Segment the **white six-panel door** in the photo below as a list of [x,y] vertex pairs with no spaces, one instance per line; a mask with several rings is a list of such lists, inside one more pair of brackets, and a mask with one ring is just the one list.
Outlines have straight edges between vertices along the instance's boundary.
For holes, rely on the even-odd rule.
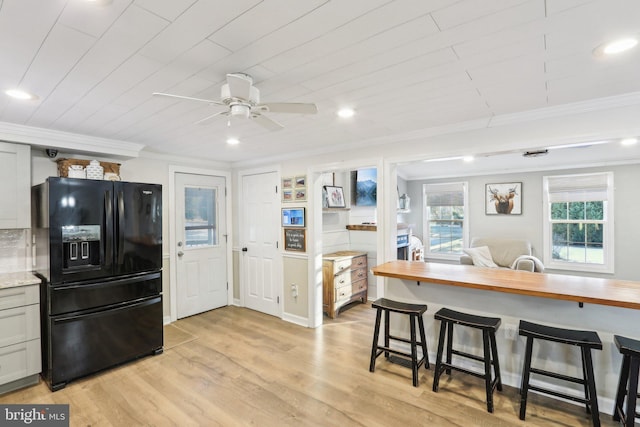
[[280,236],[280,195],[276,191],[279,179],[275,172],[242,176],[243,200],[243,219],[241,232],[243,244],[241,255],[244,281],[243,285],[244,305],[251,309],[275,316],[280,316],[280,295],[282,287],[282,271],[278,243]]

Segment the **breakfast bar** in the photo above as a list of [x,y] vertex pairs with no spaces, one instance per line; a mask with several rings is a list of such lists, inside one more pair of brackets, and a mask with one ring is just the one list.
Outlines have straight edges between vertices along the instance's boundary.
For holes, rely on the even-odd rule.
[[414,281],[447,285],[546,298],[629,308],[640,309],[640,283],[620,280],[555,274],[535,273],[518,270],[485,268],[463,265],[402,261],[391,261],[371,269],[374,275]]
[[[485,316],[499,316],[503,321],[497,337],[503,383],[519,388],[524,352],[524,338],[518,337],[518,322],[524,320],[565,328],[597,331],[604,345],[602,350],[594,353],[594,365],[600,411],[610,414],[613,409],[621,358],[613,341],[613,334],[640,338],[640,283],[633,281],[477,267],[464,265],[405,261],[392,261],[372,268],[373,275],[385,277],[384,297],[399,301],[428,304],[428,309],[424,316],[428,347],[432,353],[437,345],[438,322],[433,319],[433,314],[444,307]],[[533,356],[537,366],[556,366],[568,374],[576,374],[581,365],[580,351],[561,351],[544,343]],[[482,341],[472,336],[463,336],[464,344],[470,352],[482,352]],[[564,391],[573,390],[562,384],[544,384],[548,387]],[[392,322],[391,329],[404,330],[406,325]],[[433,376],[430,370],[422,375]]]

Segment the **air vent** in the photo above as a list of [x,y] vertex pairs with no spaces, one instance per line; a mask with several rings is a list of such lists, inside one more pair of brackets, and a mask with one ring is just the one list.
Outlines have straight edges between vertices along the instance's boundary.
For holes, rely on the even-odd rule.
[[523,157],[529,158],[532,157],[538,157],[543,156],[548,154],[548,150],[546,149],[542,150],[530,151],[527,151],[523,153]]

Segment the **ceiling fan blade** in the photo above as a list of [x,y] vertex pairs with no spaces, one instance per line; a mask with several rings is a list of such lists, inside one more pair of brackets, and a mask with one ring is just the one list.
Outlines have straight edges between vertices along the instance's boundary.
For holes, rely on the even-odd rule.
[[267,129],[271,131],[275,131],[280,130],[284,128],[284,126],[277,122],[263,115],[257,114],[252,114],[252,119],[257,123]]
[[180,99],[193,101],[202,102],[210,104],[221,105],[226,105],[223,103],[218,101],[198,98],[191,97],[172,94],[156,92],[155,92],[151,95],[156,96],[161,96]]
[[249,100],[250,98],[252,83],[252,79],[248,76],[241,74],[227,74],[227,82],[229,86],[231,97],[240,98],[244,100]]
[[224,112],[219,112],[206,117],[195,122],[194,124],[199,125],[201,125],[208,124],[211,120],[220,115],[226,115],[230,114],[226,111],[222,111]]
[[308,114],[316,114],[318,110],[316,105],[312,103],[264,103],[255,107],[263,111],[278,113],[285,113]]

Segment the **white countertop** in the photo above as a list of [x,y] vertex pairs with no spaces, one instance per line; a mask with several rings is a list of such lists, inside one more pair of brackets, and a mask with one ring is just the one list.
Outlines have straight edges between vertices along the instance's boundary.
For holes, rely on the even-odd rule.
[[0,289],[4,289],[22,286],[37,284],[41,283],[40,279],[30,272],[23,272],[0,273]]

